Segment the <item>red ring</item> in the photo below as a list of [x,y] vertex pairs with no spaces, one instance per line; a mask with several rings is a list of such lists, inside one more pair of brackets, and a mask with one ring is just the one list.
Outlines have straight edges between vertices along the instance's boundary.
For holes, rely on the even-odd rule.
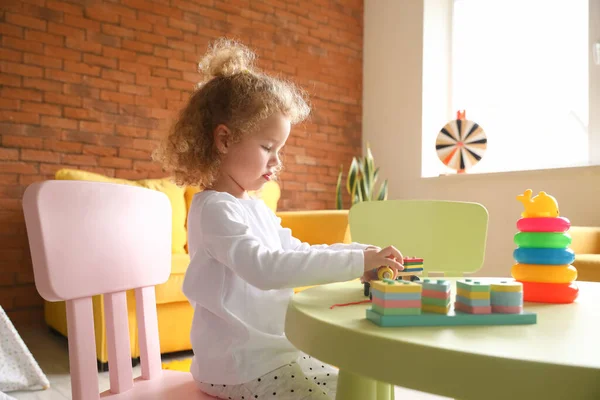
[[522,232],[565,232],[569,230],[570,226],[570,222],[567,218],[561,217],[553,217],[551,218],[520,218],[517,222],[517,229]]
[[523,285],[523,300],[529,302],[548,303],[561,304],[572,303],[578,296],[579,289],[575,283],[565,284],[530,282],[520,281]]

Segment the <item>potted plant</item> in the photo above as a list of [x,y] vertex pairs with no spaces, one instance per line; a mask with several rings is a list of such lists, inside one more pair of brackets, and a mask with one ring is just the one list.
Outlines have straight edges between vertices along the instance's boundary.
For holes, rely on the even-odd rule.
[[[367,142],[367,151],[366,156],[357,158],[353,157],[348,173],[346,181],[346,189],[350,196],[351,206],[359,202],[366,201],[379,201],[387,199],[388,191],[388,181],[385,179],[376,192],[375,188],[378,177],[379,168],[375,168],[373,155]],[[336,209],[343,209],[342,190],[342,184],[343,166],[341,164],[336,187]]]

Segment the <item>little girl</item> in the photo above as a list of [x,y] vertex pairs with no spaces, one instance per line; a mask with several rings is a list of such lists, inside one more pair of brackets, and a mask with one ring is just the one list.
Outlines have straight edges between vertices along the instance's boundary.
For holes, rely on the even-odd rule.
[[208,77],[191,96],[168,137],[154,155],[172,175],[178,184],[197,185],[204,189],[194,197],[188,216],[188,244],[191,260],[183,284],[183,291],[194,308],[191,338],[194,354],[191,371],[202,392],[223,399],[334,399],[337,375],[335,369],[298,351],[286,338],[284,330],[285,312],[294,287],[352,280],[382,265],[389,265],[401,269],[402,255],[393,246],[383,249],[359,244],[309,245],[293,237],[290,230],[282,228],[279,218],[260,200],[252,199],[247,192],[258,190],[280,170],[280,152],[289,136],[291,125],[303,121],[310,111],[301,91],[293,85],[255,70],[253,66],[254,54],[245,46],[223,38],[214,43],[200,63],[200,69]]

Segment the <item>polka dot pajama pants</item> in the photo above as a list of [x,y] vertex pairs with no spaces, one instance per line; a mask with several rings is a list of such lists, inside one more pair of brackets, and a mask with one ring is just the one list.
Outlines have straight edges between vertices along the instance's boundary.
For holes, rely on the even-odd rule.
[[205,383],[198,383],[201,390],[207,394],[224,400],[253,400],[257,399],[280,400],[331,400],[335,399],[336,388],[337,384],[338,370],[307,355],[303,354],[297,361],[286,365],[268,373],[253,381],[239,385],[221,385]]

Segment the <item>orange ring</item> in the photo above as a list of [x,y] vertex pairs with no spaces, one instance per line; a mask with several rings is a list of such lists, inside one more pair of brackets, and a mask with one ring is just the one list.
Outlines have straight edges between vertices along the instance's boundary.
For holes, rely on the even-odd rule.
[[558,284],[520,281],[523,285],[523,300],[529,302],[549,303],[560,304],[572,303],[578,296],[579,289],[575,283],[567,284]]

